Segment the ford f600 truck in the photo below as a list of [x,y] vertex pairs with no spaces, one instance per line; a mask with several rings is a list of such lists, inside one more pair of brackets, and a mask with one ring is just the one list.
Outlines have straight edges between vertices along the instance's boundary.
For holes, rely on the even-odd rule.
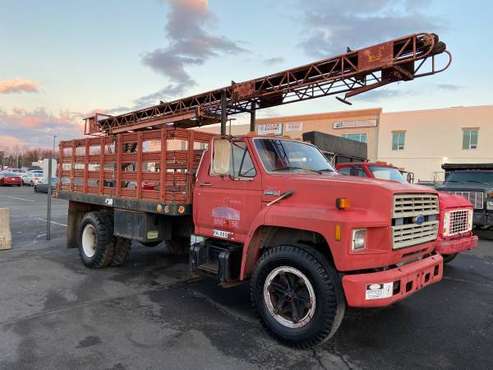
[[[443,260],[435,251],[439,225],[439,203],[436,191],[393,182],[348,178],[337,174],[317,148],[309,144],[277,137],[226,136],[227,115],[249,112],[251,119],[250,131],[255,131],[255,110],[337,94],[346,94],[338,99],[347,104],[349,98],[395,82],[411,80],[444,71],[450,65],[451,55],[436,34],[419,33],[288,70],[203,93],[116,116],[98,114],[86,120],[85,133],[95,137],[60,143],[57,196],[69,200],[68,247],[78,247],[83,264],[92,268],[123,264],[127,258],[131,240],[152,245],[165,241],[175,249],[189,250],[192,271],[212,275],[225,287],[250,281],[252,301],[266,329],[283,343],[305,348],[320,343],[334,334],[340,325],[346,307],[380,307],[392,304],[441,279]],[[219,137],[190,129],[190,128],[221,122]],[[440,55],[449,57],[441,68],[435,59]]]
[[[68,247],[78,247],[82,261],[88,267],[97,268],[123,263],[128,255],[131,239],[149,244],[167,240],[186,249],[185,241],[193,235],[190,256],[191,269],[215,276],[222,285],[227,286],[250,280],[251,298],[266,328],[284,342],[298,346],[314,345],[331,336],[340,325],[346,307],[382,307],[403,299],[442,278],[442,257],[434,252],[439,228],[439,203],[437,193],[431,189],[393,182],[352,178],[337,174],[317,148],[307,143],[274,137],[214,137],[189,130],[163,128],[156,130],[61,143],[58,197],[69,200]],[[186,144],[172,148],[177,139]]]

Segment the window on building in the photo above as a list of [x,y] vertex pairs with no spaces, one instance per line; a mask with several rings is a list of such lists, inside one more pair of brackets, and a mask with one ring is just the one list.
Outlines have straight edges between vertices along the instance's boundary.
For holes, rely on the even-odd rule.
[[478,146],[478,140],[479,130],[476,128],[467,128],[463,129],[463,149],[468,150],[472,149],[476,149]]
[[367,134],[365,133],[352,133],[350,134],[344,134],[341,136],[347,139],[362,142],[367,143]]
[[404,150],[405,140],[405,131],[393,131],[392,134],[392,150],[397,151]]

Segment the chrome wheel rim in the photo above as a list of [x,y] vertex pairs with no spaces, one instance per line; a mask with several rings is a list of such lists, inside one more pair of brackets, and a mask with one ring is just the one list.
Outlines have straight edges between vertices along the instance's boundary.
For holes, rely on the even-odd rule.
[[284,326],[291,328],[298,328],[306,326],[314,316],[316,308],[316,298],[314,289],[311,283],[304,273],[294,267],[286,266],[280,266],[271,271],[267,277],[264,284],[263,293],[265,303],[270,314],[275,320]]
[[84,253],[88,258],[92,258],[95,255],[96,251],[96,230],[94,226],[90,224],[87,224],[84,228],[82,235],[82,246]]

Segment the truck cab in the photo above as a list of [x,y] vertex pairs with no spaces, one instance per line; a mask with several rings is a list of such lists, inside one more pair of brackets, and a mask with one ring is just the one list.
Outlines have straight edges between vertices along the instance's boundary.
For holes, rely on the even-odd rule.
[[[449,263],[456,257],[458,253],[477,247],[478,237],[472,234],[473,208],[469,201],[460,196],[440,192],[438,193],[440,208],[440,229],[436,249],[443,257],[445,263]],[[401,183],[409,182],[413,177],[412,173],[405,171],[385,162],[361,162],[359,163],[342,163],[337,165],[337,169],[339,173],[344,175],[365,177],[383,180],[395,181]],[[404,173],[408,175],[406,179]]]
[[482,228],[489,229],[493,228],[493,163],[473,164],[445,164],[441,166],[445,171],[445,181],[442,186],[437,187],[439,191],[457,195],[465,198],[474,206],[474,225]]

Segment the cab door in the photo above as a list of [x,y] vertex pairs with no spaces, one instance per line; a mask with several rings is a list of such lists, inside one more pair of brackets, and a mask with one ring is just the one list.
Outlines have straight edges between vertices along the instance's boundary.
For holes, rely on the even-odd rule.
[[214,140],[211,148],[212,154],[208,153],[209,157],[204,162],[204,166],[199,172],[194,191],[194,212],[195,232],[200,235],[238,242],[242,242],[246,239],[252,223],[261,209],[262,186],[260,172],[256,167],[248,143],[242,140],[236,140],[232,141],[218,138]]

